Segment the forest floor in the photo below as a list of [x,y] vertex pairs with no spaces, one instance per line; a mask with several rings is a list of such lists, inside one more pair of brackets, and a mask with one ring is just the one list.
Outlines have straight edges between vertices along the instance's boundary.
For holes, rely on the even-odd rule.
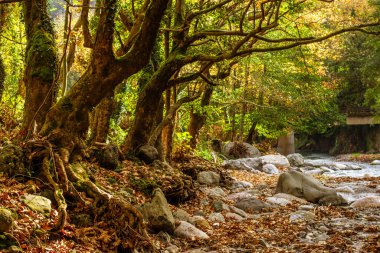
[[[158,235],[150,234],[156,245],[163,252],[265,252],[380,252],[380,219],[379,208],[354,209],[348,206],[322,206],[293,202],[285,206],[280,206],[249,215],[245,219],[238,220],[226,218],[225,222],[210,223],[207,229],[203,229],[211,238],[203,240],[188,240],[171,237],[164,240]],[[50,214],[44,215],[30,210],[22,201],[22,196],[28,193],[47,196],[49,192],[44,182],[32,178],[25,182],[21,183],[16,180],[0,175],[0,206],[13,210],[18,216],[11,233],[19,246],[25,252],[109,252],[109,245],[112,245],[114,238],[109,229],[100,222],[93,222],[86,213],[86,209],[79,207],[69,208],[69,224],[62,230],[56,233],[49,232],[57,218],[58,212],[53,208]],[[111,192],[116,193],[135,205],[140,205],[151,198],[144,193],[146,189],[137,185],[131,178],[135,179],[141,175],[141,171],[149,172],[150,167],[138,165],[131,162],[124,162],[122,168],[115,172],[93,165],[91,177],[101,186]],[[264,200],[275,194],[275,188],[278,176],[261,173],[253,173],[245,171],[227,171],[222,171],[236,180],[250,182],[253,186],[248,189],[256,193],[257,198]],[[206,195],[197,185],[195,197],[179,205],[169,205],[173,212],[179,208],[193,215],[201,213],[206,217],[214,211],[213,202],[222,199],[224,203],[233,205],[232,201],[222,197],[217,198]],[[341,185],[361,185],[362,190],[377,194],[380,193],[380,178],[331,178],[320,176],[319,178],[324,184],[334,187]],[[198,159],[186,163],[185,167],[194,166],[206,170],[218,167],[214,164]],[[293,220],[289,218],[292,214],[304,208],[314,214],[312,218]],[[163,250],[170,245],[177,245],[177,251]],[[220,186],[226,194],[234,193],[230,188]],[[180,167],[184,164],[178,163],[174,166]],[[151,180],[160,180],[155,177]]]

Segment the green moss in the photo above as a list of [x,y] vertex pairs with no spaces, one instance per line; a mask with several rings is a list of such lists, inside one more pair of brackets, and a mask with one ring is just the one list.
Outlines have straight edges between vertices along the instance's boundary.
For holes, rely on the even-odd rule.
[[149,179],[141,178],[136,178],[132,175],[130,178],[130,182],[133,187],[147,195],[151,195],[153,192],[153,190],[159,186],[156,181]]

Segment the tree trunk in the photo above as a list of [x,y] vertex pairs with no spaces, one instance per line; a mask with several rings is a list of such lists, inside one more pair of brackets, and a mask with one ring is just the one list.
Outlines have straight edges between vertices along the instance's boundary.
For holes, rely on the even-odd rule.
[[0,57],[0,100],[1,102],[3,92],[4,90],[5,73],[5,66],[4,66],[2,57]]
[[[173,144],[173,136],[175,127],[176,115],[175,117],[175,112],[171,119],[165,127],[163,132],[165,143],[165,158],[167,162],[171,162],[172,158]],[[166,97],[166,109],[167,107],[166,113],[166,117],[170,117],[170,112],[176,101],[176,92],[175,87],[172,88],[167,90]],[[170,104],[173,99],[173,105]],[[172,93],[171,91],[173,91],[173,96],[171,95]]]
[[113,97],[106,97],[100,102],[93,111],[91,115],[90,123],[90,127],[91,133],[89,139],[89,143],[99,142],[104,143],[106,142],[109,131],[109,126],[111,117],[115,108],[115,103]]
[[26,55],[26,63],[24,75],[24,81],[26,88],[26,96],[25,100],[23,124],[22,128],[25,133],[29,132],[35,121],[37,128],[37,132],[41,128],[48,111],[54,103],[56,98],[57,88],[55,81],[57,70],[57,55],[53,27],[50,19],[47,13],[47,4],[46,0],[27,0],[24,4],[25,19],[27,40]]
[[148,62],[157,34],[160,22],[167,4],[168,0],[160,0],[152,2],[147,6],[144,18],[139,26],[141,26],[137,33],[133,35],[134,40],[133,45],[127,53],[118,59],[115,59],[113,48],[114,19],[116,0],[105,1],[105,7],[100,16],[97,31],[96,41],[93,47],[93,52],[89,67],[79,80],[70,90],[48,113],[44,124],[40,133],[45,136],[55,131],[58,131],[71,136],[85,139],[89,124],[88,119],[89,112],[104,98],[112,95],[117,85],[127,78],[141,70]]
[[[189,125],[188,130],[192,138],[191,137],[190,144],[191,148],[195,149],[198,141],[199,133],[201,129],[204,125],[206,122],[207,116],[207,112],[203,112],[203,109],[202,112],[197,112],[191,111],[190,114],[190,121]],[[210,103],[213,91],[213,86],[209,85],[208,84],[202,96],[201,101],[201,106],[202,108],[208,106]]]

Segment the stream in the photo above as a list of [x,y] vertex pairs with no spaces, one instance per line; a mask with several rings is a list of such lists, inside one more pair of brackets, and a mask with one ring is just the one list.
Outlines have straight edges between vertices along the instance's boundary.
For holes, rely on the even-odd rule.
[[336,161],[336,157],[325,154],[320,154],[315,153],[311,154],[304,155],[306,165],[307,164],[311,164],[314,166],[324,166],[329,168],[336,167],[336,165],[346,165],[346,168],[333,170],[329,172],[323,174],[333,177],[351,177],[355,178],[366,177],[380,177],[380,165],[372,165],[368,163],[359,162],[343,161]]

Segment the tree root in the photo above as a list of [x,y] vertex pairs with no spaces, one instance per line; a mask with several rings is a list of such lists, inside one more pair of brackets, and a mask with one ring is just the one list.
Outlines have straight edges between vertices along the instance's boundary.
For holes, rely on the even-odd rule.
[[[112,246],[120,248],[125,252],[157,252],[147,232],[145,224],[141,213],[134,207],[122,199],[116,197],[100,188],[88,179],[87,177],[76,172],[73,166],[81,166],[80,163],[73,164],[69,162],[70,158],[70,153],[69,149],[65,148],[54,149],[52,145],[47,139],[31,141],[27,146],[30,148],[30,160],[35,160],[42,161],[42,175],[54,189],[54,197],[58,205],[59,218],[52,231],[59,231],[65,228],[67,217],[67,206],[65,196],[70,195],[74,196],[81,204],[89,205],[89,203],[81,197],[80,192],[84,192],[86,195],[94,200],[91,206],[95,214],[96,221],[104,223],[115,232],[116,239]],[[118,245],[115,245],[117,241]]]

